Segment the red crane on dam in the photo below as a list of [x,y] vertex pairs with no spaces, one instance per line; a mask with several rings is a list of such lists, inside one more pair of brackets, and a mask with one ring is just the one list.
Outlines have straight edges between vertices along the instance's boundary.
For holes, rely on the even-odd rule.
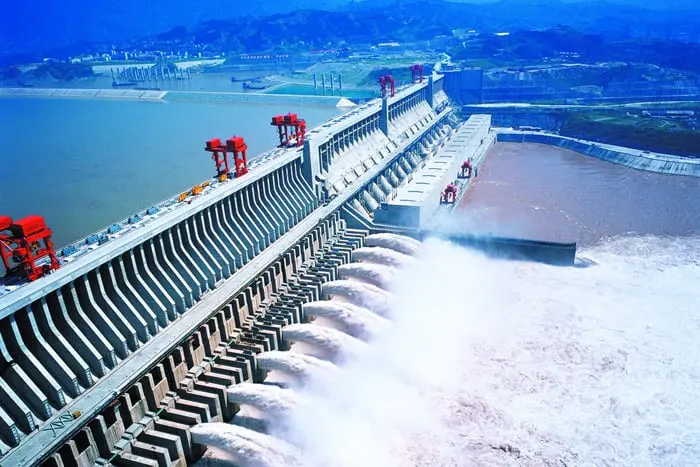
[[278,147],[302,147],[304,143],[306,130],[306,123],[304,119],[300,119],[296,113],[289,113],[285,115],[277,115],[272,117],[271,125],[278,128],[279,143]]
[[410,68],[412,75],[412,83],[417,83],[415,82],[422,83],[423,81],[423,66],[420,64],[415,64],[410,66]]
[[212,159],[215,163],[219,181],[224,181],[228,179],[231,173],[228,154],[231,153],[235,176],[239,177],[248,173],[246,152],[247,146],[243,137],[237,136],[231,136],[223,145],[219,138],[212,139],[206,142],[205,150],[212,153]]
[[36,215],[31,215],[14,222],[10,216],[0,216],[0,253],[7,275],[23,277],[31,281],[38,279],[60,267],[51,239],[52,231],[47,227],[43,217]]
[[453,183],[449,183],[441,194],[440,204],[455,204],[458,191],[456,187]]
[[459,175],[459,178],[471,178],[473,170],[473,168],[472,164],[470,160],[465,160],[461,166],[461,171]]
[[391,75],[384,75],[379,78],[378,82],[380,85],[382,98],[386,97],[387,93],[387,86],[389,86],[390,92],[390,96],[394,98],[396,89],[395,87],[396,83],[394,79]]

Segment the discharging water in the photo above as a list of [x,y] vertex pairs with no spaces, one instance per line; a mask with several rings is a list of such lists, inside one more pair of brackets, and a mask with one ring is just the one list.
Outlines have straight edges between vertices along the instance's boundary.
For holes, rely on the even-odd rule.
[[292,343],[302,343],[316,348],[327,359],[332,360],[340,360],[345,358],[364,349],[365,345],[362,341],[342,332],[338,330],[309,323],[295,324],[284,327],[282,332],[284,339]]
[[256,358],[256,362],[259,368],[268,371],[281,371],[298,378],[303,379],[319,373],[324,374],[330,373],[337,370],[337,366],[330,362],[312,356],[299,353],[280,351],[270,351],[258,354]]
[[[392,325],[372,343],[370,349],[344,364],[337,378],[306,387],[312,406],[294,414],[276,435],[302,448],[307,466],[401,466],[692,465],[700,454],[700,407],[694,394],[698,386],[700,338],[694,304],[700,300],[700,239],[662,239],[655,237],[630,237],[611,241],[580,252],[579,267],[555,267],[542,264],[497,260],[438,241],[428,241],[420,255],[420,262],[405,269],[397,284]],[[457,274],[439,275],[434,272],[454,263],[464,265]]]
[[387,320],[363,307],[336,300],[325,300],[307,303],[303,305],[304,315],[308,317],[323,317],[328,318],[337,322],[343,327],[343,331],[355,337],[361,338],[374,335],[378,333],[388,324]]
[[348,280],[337,280],[327,282],[322,285],[322,294],[332,299],[338,299],[358,306],[367,308],[379,315],[383,317],[388,317],[391,311],[390,294],[376,286],[366,283]]
[[[346,467],[623,465],[628,466],[695,465],[700,455],[700,407],[696,395],[700,382],[700,331],[696,309],[700,299],[700,238],[692,204],[686,201],[697,181],[679,177],[665,177],[607,165],[587,168],[589,177],[605,185],[620,184],[619,197],[638,186],[636,176],[646,177],[656,206],[641,213],[633,196],[627,204],[615,199],[599,207],[589,203],[603,191],[613,192],[612,186],[589,186],[589,193],[567,192],[562,200],[521,190],[515,179],[507,185],[523,199],[539,195],[544,211],[555,205],[565,213],[579,212],[579,232],[595,232],[585,237],[574,267],[557,267],[537,263],[499,260],[434,239],[424,242],[412,261],[405,262],[392,283],[388,311],[368,306],[373,312],[391,317],[387,326],[371,338],[364,352],[350,354],[331,378],[308,378],[302,391],[311,403],[270,427],[270,434],[301,450],[300,462],[306,467]],[[575,160],[549,162],[560,169],[542,178],[565,180]],[[394,265],[392,256],[365,253],[354,259]],[[497,206],[505,220],[522,212],[505,203]],[[675,223],[663,214],[679,207],[687,214]],[[375,296],[358,287],[356,300],[371,303]],[[639,233],[614,236],[626,223]],[[491,180],[485,170],[478,180],[483,186]]]
[[388,248],[382,247],[363,247],[352,251],[351,256],[354,261],[376,263],[394,267],[403,266],[412,262],[414,260],[410,256]]
[[[218,465],[245,465],[251,467],[273,467],[286,466],[293,467],[302,465],[302,453],[294,447],[276,438],[239,426],[222,423],[204,423],[192,427],[190,431],[193,442],[214,448],[219,456]],[[206,458],[201,464],[207,465]]]
[[291,389],[284,389],[273,385],[257,384],[245,382],[230,387],[227,392],[228,401],[241,405],[245,404],[251,406],[261,411],[268,417],[278,417],[283,416],[292,410],[297,406],[303,403],[303,398]]
[[389,288],[396,274],[396,268],[384,265],[368,263],[350,263],[338,267],[338,274],[341,279],[355,279],[366,282],[386,290]]
[[380,233],[367,236],[365,239],[366,246],[371,247],[381,247],[391,249],[403,254],[414,255],[420,249],[421,243],[417,240],[405,236],[388,233]]

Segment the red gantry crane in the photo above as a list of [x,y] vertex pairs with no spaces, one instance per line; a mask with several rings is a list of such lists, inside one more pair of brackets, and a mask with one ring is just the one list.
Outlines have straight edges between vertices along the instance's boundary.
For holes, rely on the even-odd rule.
[[51,239],[51,230],[47,228],[43,217],[36,215],[31,215],[15,222],[8,216],[0,216],[0,255],[8,275],[16,275],[33,281],[60,267]]
[[381,88],[381,94],[382,98],[386,97],[387,93],[387,85],[391,86],[390,87],[390,96],[393,97],[395,96],[395,81],[391,75],[380,76],[378,82]]
[[229,178],[231,172],[227,155],[231,152],[236,178],[248,173],[246,153],[247,147],[243,137],[237,136],[233,136],[227,140],[225,146],[219,138],[212,139],[206,142],[205,150],[212,153],[212,159],[215,163],[219,181],[224,181]]
[[454,204],[456,201],[457,193],[457,189],[453,183],[449,183],[445,189],[441,194],[440,204]]
[[417,83],[415,82],[422,83],[423,81],[423,66],[420,64],[415,64],[410,66],[410,68],[412,75],[412,83]]
[[272,117],[271,125],[277,127],[279,139],[280,142],[278,147],[302,147],[305,139],[306,125],[305,120],[298,118],[297,114],[293,113],[289,113],[286,115],[278,115]]
[[461,172],[459,178],[471,178],[473,170],[473,168],[472,164],[470,160],[465,160],[461,166]]
[[235,167],[235,172],[237,178],[248,173],[246,151],[248,149],[243,137],[237,136],[233,136],[227,140],[226,143],[227,150],[232,153]]

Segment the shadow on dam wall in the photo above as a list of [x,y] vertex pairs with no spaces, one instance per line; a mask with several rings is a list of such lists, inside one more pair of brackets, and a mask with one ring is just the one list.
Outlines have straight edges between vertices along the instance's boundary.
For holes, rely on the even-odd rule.
[[700,177],[700,158],[693,158],[664,154],[652,153],[638,150],[556,135],[543,133],[506,131],[500,131],[497,135],[497,142],[530,143],[537,143],[555,146],[606,161],[636,169],[659,173]]
[[576,242],[553,242],[525,239],[452,233],[422,232],[418,238],[439,238],[459,245],[464,247],[478,250],[484,252],[487,256],[499,258],[527,260],[555,265],[574,265],[577,246]]
[[525,260],[554,265],[573,266],[576,258],[577,243],[573,241],[569,242],[556,242],[519,238],[493,236],[489,235],[478,235],[458,232],[426,230],[416,230],[400,228],[374,230],[370,233],[380,233],[385,232],[406,235],[421,241],[434,238],[453,243],[463,247],[478,250],[490,257],[517,260]]

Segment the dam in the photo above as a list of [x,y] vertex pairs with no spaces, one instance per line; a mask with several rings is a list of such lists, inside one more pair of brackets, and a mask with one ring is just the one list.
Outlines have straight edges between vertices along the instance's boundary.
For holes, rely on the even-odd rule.
[[[45,466],[127,465],[150,466],[192,465],[207,449],[194,441],[190,429],[204,422],[228,422],[238,414],[239,405],[229,400],[226,389],[241,382],[264,382],[265,372],[257,365],[256,354],[287,349],[284,327],[306,322],[303,304],[325,299],[323,284],[339,279],[339,270],[375,233],[396,232],[419,238],[429,235],[436,216],[450,213],[470,179],[453,180],[464,160],[472,159],[477,168],[495,138],[488,116],[473,116],[465,123],[455,116],[439,74],[375,100],[308,131],[303,148],[280,148],[252,161],[246,175],[224,181],[214,180],[199,193],[189,193],[139,212],[57,252],[62,267],[51,275],[0,294],[0,466]],[[555,244],[497,239],[496,244],[545,252],[549,260],[572,263],[576,244]],[[440,193],[454,180],[457,191],[451,203],[440,204]],[[466,239],[466,243],[490,243],[482,239]]]

